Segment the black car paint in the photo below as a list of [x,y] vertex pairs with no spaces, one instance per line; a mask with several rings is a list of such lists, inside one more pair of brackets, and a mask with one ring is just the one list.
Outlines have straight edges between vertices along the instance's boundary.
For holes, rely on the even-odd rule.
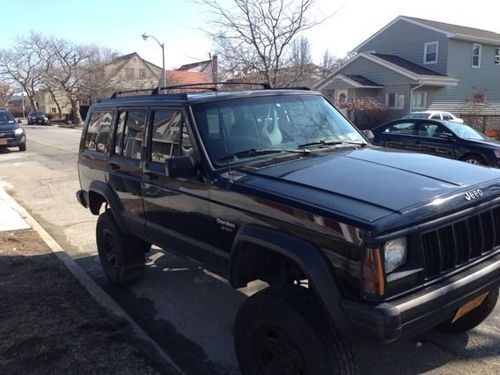
[[[373,143],[376,145],[413,151],[421,152],[443,157],[461,160],[470,156],[476,156],[484,161],[486,165],[494,167],[500,167],[500,158],[495,155],[495,151],[500,152],[500,143],[493,140],[476,140],[461,138],[451,129],[447,121],[427,119],[400,119],[383,124],[373,129],[374,139]],[[418,128],[424,124],[433,124],[446,127],[451,135],[449,138],[430,137],[424,136],[418,134]],[[415,128],[412,134],[403,134],[385,133],[384,130],[396,124],[409,123],[415,123]]]
[[[271,166],[259,167],[257,160],[232,167],[214,169],[208,158],[192,115],[192,104],[243,97],[241,93],[222,93],[129,98],[105,100],[93,106],[87,118],[87,124],[91,112],[100,109],[116,110],[117,108],[166,106],[184,111],[189,132],[195,141],[194,147],[199,174],[190,178],[170,178],[144,161],[127,165],[108,152],[104,154],[82,149],[86,131],[82,135],[78,165],[82,193],[77,194],[85,207],[95,205],[92,194],[102,194],[123,228],[158,245],[197,259],[207,268],[227,278],[238,288],[248,282],[241,273],[245,263],[240,244],[255,243],[287,256],[302,265],[320,299],[345,335],[352,337],[351,322],[362,333],[382,341],[393,341],[402,335],[404,325],[408,323],[396,306],[417,291],[427,303],[427,314],[441,317],[459,306],[464,298],[450,301],[443,307],[446,296],[426,294],[432,289],[444,288],[454,282],[446,275],[425,283],[420,265],[418,232],[427,226],[456,215],[462,217],[479,206],[498,205],[500,200],[500,171],[478,167],[451,160],[372,147],[329,148],[306,155],[296,155],[283,161],[278,156]],[[381,246],[385,240],[408,235],[411,252],[406,267],[391,275],[395,287],[389,286],[387,296],[369,302],[360,298],[361,251],[366,246]],[[309,92],[264,90],[259,92],[244,92],[244,96],[287,95],[318,95]],[[485,194],[473,203],[464,199],[466,191],[480,188]],[[488,276],[491,285],[498,285],[500,278],[498,265]],[[479,284],[467,290],[470,296],[485,290],[486,286]],[[500,250],[489,253],[490,262],[499,265]],[[148,127],[143,155],[148,154],[151,143]],[[419,315],[419,309],[412,306],[406,313]],[[470,272],[472,263],[457,271]],[[111,137],[107,148],[112,149]]]

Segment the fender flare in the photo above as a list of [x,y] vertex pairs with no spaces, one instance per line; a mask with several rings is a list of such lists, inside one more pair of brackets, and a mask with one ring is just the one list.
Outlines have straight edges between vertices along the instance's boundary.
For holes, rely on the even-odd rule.
[[94,181],[90,184],[89,191],[89,207],[90,205],[90,193],[93,192],[103,196],[105,200],[110,208],[113,216],[116,222],[121,229],[124,230],[127,228],[122,218],[121,212],[123,211],[123,207],[121,203],[109,186],[105,183],[100,181]]
[[341,300],[342,298],[333,275],[332,268],[327,259],[318,247],[304,240],[278,231],[271,228],[253,225],[246,225],[239,230],[233,243],[229,268],[229,280],[232,286],[238,280],[239,254],[244,250],[240,245],[244,243],[249,244],[254,244],[276,252],[292,260],[301,268],[313,285],[313,291],[320,302],[337,327],[345,337],[352,337],[352,331],[341,307]]

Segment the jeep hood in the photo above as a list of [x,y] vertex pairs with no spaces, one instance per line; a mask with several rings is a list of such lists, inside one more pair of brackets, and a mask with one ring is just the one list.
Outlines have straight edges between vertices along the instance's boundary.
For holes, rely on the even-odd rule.
[[[240,169],[245,173],[249,173],[242,183],[250,187],[262,189],[305,204],[334,211],[350,217],[372,222],[392,213],[401,213],[411,207],[425,205],[436,199],[441,198],[477,187],[500,182],[500,170],[473,165],[453,160],[422,154],[411,153],[379,148],[366,147],[345,151],[335,151],[322,156],[312,156],[269,166]],[[460,204],[466,203],[462,194]],[[500,189],[500,185],[495,188]]]

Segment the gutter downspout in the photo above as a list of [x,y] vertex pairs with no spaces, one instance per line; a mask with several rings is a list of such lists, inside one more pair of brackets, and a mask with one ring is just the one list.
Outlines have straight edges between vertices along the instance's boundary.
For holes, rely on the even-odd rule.
[[410,94],[409,113],[412,113],[412,100],[413,92],[419,88],[420,88],[425,85],[422,83],[419,84],[413,88],[410,89]]

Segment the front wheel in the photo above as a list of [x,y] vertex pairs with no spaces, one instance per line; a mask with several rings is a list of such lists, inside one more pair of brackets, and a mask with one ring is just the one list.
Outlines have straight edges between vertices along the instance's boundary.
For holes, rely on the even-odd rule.
[[447,321],[436,327],[436,330],[450,334],[455,334],[467,332],[480,324],[488,317],[495,307],[498,298],[499,290],[495,289],[490,291],[481,304],[454,322],[452,317]]
[[302,287],[294,286],[277,286],[265,289],[248,298],[241,307],[237,315],[234,333],[235,347],[242,374],[248,375],[261,374],[305,374],[309,375],[338,374],[357,374],[357,364],[349,344],[342,338],[333,325],[328,319],[310,291]]
[[461,160],[467,163],[478,165],[486,165],[485,161],[479,156],[473,155],[470,155],[463,157]]
[[27,147],[26,149],[26,143],[22,143],[24,144],[20,144],[18,147],[20,152],[22,152],[26,151]]
[[106,275],[112,284],[121,286],[132,283],[141,279],[144,273],[145,263],[145,254],[150,246],[148,243],[130,234],[126,234],[119,228],[110,211],[106,211],[99,216],[96,228],[96,239],[100,261]]

